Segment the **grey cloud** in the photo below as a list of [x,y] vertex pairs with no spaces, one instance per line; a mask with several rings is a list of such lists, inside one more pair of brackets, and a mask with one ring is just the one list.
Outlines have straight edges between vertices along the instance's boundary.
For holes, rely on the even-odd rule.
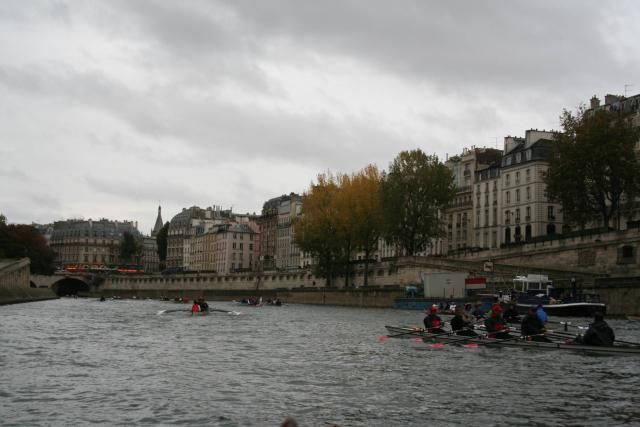
[[170,203],[175,201],[196,200],[205,200],[207,196],[191,189],[186,184],[174,181],[167,181],[161,178],[156,180],[147,180],[134,182],[124,179],[105,177],[85,176],[84,180],[91,191],[104,195],[112,196],[115,198],[125,200],[131,203],[148,202],[152,204],[162,201]]
[[[251,21],[256,34],[287,38],[307,48],[339,53],[375,64],[379,68],[418,80],[429,81],[449,92],[460,87],[479,85],[502,87],[534,86],[559,89],[582,78],[592,80],[604,72],[622,71],[622,64],[614,58],[606,39],[608,8],[596,1],[518,1],[473,2],[409,1],[390,2],[359,0],[350,1],[304,2],[289,0],[262,2],[241,0],[233,3],[241,15]],[[630,16],[626,23],[631,29],[634,19]],[[632,59],[635,52],[629,52]]]

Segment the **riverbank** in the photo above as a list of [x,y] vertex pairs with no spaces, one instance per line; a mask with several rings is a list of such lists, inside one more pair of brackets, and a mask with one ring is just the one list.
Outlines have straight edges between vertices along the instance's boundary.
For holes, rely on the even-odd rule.
[[207,300],[228,301],[252,297],[261,297],[265,300],[269,298],[278,298],[287,303],[315,305],[342,306],[377,308],[393,308],[395,299],[404,295],[404,290],[399,287],[386,287],[382,288],[366,287],[357,288],[310,288],[243,290],[202,289],[112,289],[89,293],[79,293],[83,296],[99,298],[103,296],[107,298],[113,297],[142,299],[147,298],[156,299],[167,298],[171,299],[178,298],[203,298]]
[[14,304],[39,301],[55,299],[59,298],[51,289],[45,288],[29,288],[13,286],[0,285],[0,305]]

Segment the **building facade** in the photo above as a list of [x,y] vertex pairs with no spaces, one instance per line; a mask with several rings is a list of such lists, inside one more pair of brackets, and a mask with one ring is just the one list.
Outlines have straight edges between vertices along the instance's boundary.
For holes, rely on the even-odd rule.
[[504,244],[517,243],[531,240],[536,237],[562,233],[563,222],[561,205],[548,200],[544,178],[548,165],[547,158],[553,143],[553,132],[534,130],[527,130],[524,138],[505,137],[505,153],[501,162],[502,201]]
[[282,198],[278,207],[278,219],[276,233],[277,233],[276,250],[276,268],[281,269],[296,269],[301,267],[301,252],[294,240],[294,220],[302,215],[302,197],[292,192],[291,194]]
[[55,221],[49,247],[55,252],[55,262],[58,267],[115,267],[121,264],[120,255],[120,245],[125,232],[131,233],[138,241],[142,238],[137,228],[137,223],[130,221],[112,221],[105,219],[95,221],[90,220],[77,220]]

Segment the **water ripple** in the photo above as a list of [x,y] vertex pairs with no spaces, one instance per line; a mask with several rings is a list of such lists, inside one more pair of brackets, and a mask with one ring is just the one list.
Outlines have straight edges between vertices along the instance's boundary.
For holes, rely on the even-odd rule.
[[[411,340],[377,341],[378,335],[385,334],[384,324],[420,324],[421,313],[409,311],[287,305],[283,307],[246,308],[239,317],[222,313],[193,317],[187,310],[156,315],[159,311],[184,307],[167,302],[147,301],[107,301],[65,299],[0,308],[0,425],[208,425],[228,427],[278,425],[288,414],[297,418],[303,426],[341,425],[345,426],[502,425],[527,426],[640,425],[640,396],[636,393],[640,377],[640,361],[632,357],[598,357],[580,354],[486,348],[470,349],[446,346],[439,350]],[[611,321],[621,339],[640,342],[640,323]],[[210,305],[225,309],[238,309],[230,303],[217,302]]]

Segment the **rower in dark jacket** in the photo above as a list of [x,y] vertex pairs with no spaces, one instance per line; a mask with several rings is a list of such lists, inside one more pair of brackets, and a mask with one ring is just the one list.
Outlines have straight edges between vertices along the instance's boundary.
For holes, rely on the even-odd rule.
[[537,316],[536,308],[530,307],[527,314],[522,321],[521,326],[521,335],[527,337],[527,340],[531,341],[544,342],[552,342],[548,338],[543,335],[545,331],[544,325]]
[[506,310],[504,312],[503,317],[507,323],[515,323],[520,321],[521,319],[516,307],[516,304],[512,301],[508,306]]
[[508,332],[508,325],[504,320],[502,316],[502,309],[499,304],[495,304],[491,309],[491,317],[485,320],[484,322],[489,338],[493,338],[502,339],[511,338]]
[[594,322],[590,324],[588,329],[584,336],[579,336],[576,338],[576,342],[587,345],[600,346],[613,346],[615,339],[615,335],[613,331],[606,322],[602,313],[599,312],[595,313]]
[[424,322],[425,331],[434,334],[444,333],[444,330],[442,329],[443,323],[441,319],[437,314],[437,306],[433,305],[430,309],[429,313],[424,319],[423,324]]
[[456,306],[455,314],[450,323],[452,331],[456,332],[456,335],[467,336],[478,336],[473,330],[475,318],[464,310],[463,306]]

